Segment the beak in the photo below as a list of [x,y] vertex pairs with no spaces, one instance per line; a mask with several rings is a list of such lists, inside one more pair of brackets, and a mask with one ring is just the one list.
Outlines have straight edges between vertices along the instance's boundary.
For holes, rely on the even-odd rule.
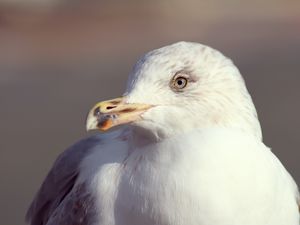
[[88,114],[86,122],[86,127],[87,131],[92,130],[98,129],[104,131],[116,126],[133,122],[137,121],[141,119],[140,115],[153,106],[146,104],[142,104],[126,103],[124,97],[120,97],[122,98],[118,98],[110,100],[97,103],[90,111]]

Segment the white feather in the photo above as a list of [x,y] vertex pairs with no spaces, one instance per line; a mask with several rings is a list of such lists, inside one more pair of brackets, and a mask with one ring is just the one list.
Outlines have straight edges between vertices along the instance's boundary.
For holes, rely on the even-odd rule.
[[[93,165],[97,165],[97,170],[91,173],[93,190],[98,197],[99,217],[100,224],[145,225],[181,225],[185,224],[226,225],[299,225],[299,215],[296,199],[298,194],[297,186],[289,174],[270,150],[261,141],[261,130],[253,103],[239,72],[230,60],[215,50],[199,44],[182,42],[149,52],[138,62],[131,76],[126,94],[128,102],[153,104],[158,106],[143,114],[143,120],[132,124],[126,134],[126,140],[111,138],[107,144],[101,145],[102,150],[96,149],[84,162],[86,170],[90,170]],[[181,70],[186,71],[197,81],[189,85],[185,91],[175,94],[168,85],[174,73]],[[103,159],[112,158],[112,162],[102,163]]]
[[[45,224],[50,214],[49,225],[59,224],[112,225],[277,225],[299,225],[299,214],[298,207],[299,195],[295,182],[276,157],[262,142],[262,133],[254,105],[238,70],[231,61],[219,52],[207,46],[195,43],[180,42],[147,53],[136,65],[130,77],[124,99],[129,103],[140,103],[156,105],[142,115],[142,119],[112,133],[84,142],[70,149],[67,154],[62,155],[50,173],[27,215],[34,225]],[[179,73],[189,77],[189,82],[185,89],[178,91],[171,90],[170,83],[174,75]],[[72,171],[63,171],[63,176],[56,170],[63,169],[68,161],[67,156],[72,163]],[[72,185],[67,179],[70,174],[77,181],[68,195],[67,191]],[[84,143],[89,144],[88,152],[80,162],[77,157],[83,156]],[[52,194],[46,193],[48,185],[59,187]],[[75,192],[85,186],[89,188],[82,194]],[[79,199],[80,213],[75,199],[71,199],[74,193],[75,198]],[[53,195],[67,196],[64,200],[58,199]],[[71,215],[68,201],[73,202]],[[71,154],[78,152],[77,156],[72,160]],[[80,174],[75,177],[77,166]],[[92,210],[91,216],[85,209]]]

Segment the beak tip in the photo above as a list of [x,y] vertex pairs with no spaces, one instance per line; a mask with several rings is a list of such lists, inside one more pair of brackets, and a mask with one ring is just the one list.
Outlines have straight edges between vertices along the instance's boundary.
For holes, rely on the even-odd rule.
[[90,126],[86,125],[86,132],[90,132],[88,131],[92,130]]
[[86,131],[95,130],[105,131],[109,129],[118,125],[125,124],[135,121],[140,119],[140,115],[147,110],[153,106],[148,104],[134,103],[129,103],[124,101],[123,98],[119,98],[111,100],[97,103],[89,112],[86,121]]
[[86,130],[87,132],[93,130],[97,129],[97,120],[93,115],[89,114],[86,120]]

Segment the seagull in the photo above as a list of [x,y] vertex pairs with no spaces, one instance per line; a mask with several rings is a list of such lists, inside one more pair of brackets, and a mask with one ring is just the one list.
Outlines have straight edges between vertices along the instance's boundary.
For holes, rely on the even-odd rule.
[[299,193],[296,183],[281,163],[267,146],[263,144],[262,133],[256,110],[241,74],[231,60],[215,49],[198,43],[180,42],[148,52],[138,61],[130,74],[126,90],[122,97],[98,103],[89,111],[86,122],[87,130],[103,130],[73,145],[58,157],[35,197],[27,213],[27,222],[33,225],[213,225],[299,225]]

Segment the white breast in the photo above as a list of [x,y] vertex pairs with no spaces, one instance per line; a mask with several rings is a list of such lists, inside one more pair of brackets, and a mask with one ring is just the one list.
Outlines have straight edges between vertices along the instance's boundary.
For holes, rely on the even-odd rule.
[[[175,225],[179,224],[234,225],[283,225],[290,224],[299,225],[299,215],[296,202],[296,195],[297,189],[293,180],[270,150],[254,138],[234,131],[211,130],[204,132],[199,132],[167,140],[159,144],[135,151],[128,159],[120,180],[118,193],[115,206],[116,224],[156,224],[160,225],[165,224]],[[217,142],[211,139],[216,138]]]
[[[299,225],[299,215],[296,200],[297,189],[296,185],[288,173],[270,150],[255,138],[241,132],[210,129],[205,131],[198,131],[183,136],[171,138],[157,144],[138,149],[129,154],[127,141],[115,142],[114,147],[109,149],[102,145],[102,151],[97,150],[86,159],[83,165],[84,171],[89,174],[91,187],[97,197],[99,224],[112,225],[197,225],[201,224],[214,225]],[[88,177],[84,172],[82,177]],[[96,165],[93,170],[91,164]]]

